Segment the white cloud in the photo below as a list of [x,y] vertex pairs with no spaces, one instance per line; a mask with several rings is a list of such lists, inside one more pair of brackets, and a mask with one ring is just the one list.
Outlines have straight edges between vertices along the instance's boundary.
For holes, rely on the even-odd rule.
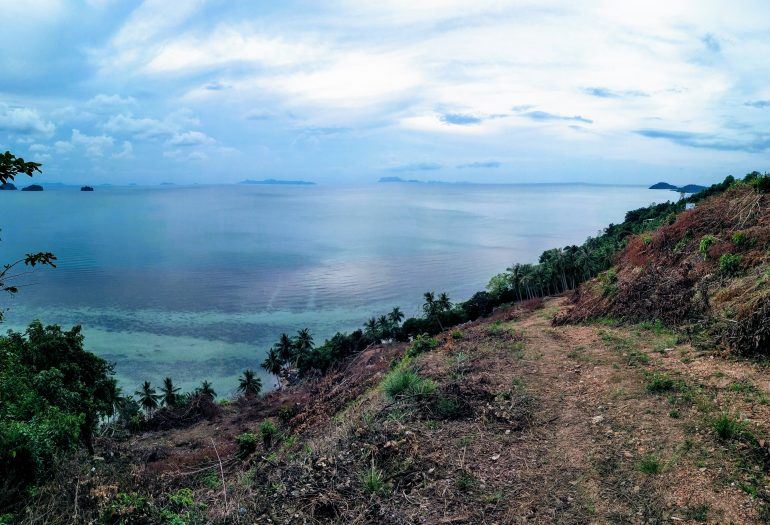
[[132,143],[128,141],[124,141],[122,145],[121,150],[113,154],[113,158],[126,159],[133,158],[133,148]]
[[27,107],[11,107],[0,103],[0,132],[6,132],[11,135],[18,136],[33,136],[37,135],[41,136],[50,137],[55,132],[55,125],[41,116],[39,112],[35,109]]
[[177,130],[177,126],[167,122],[151,118],[137,118],[130,114],[121,114],[110,117],[103,127],[105,131],[115,134],[127,134],[142,139],[149,139],[166,138],[172,135]]
[[163,73],[201,70],[240,62],[273,66],[282,66],[309,62],[322,56],[321,50],[312,44],[288,42],[283,39],[259,34],[249,29],[242,30],[234,27],[220,26],[205,36],[185,35],[169,42],[163,46],[146,66],[145,71],[152,73]]
[[169,145],[175,147],[189,147],[210,145],[216,143],[216,141],[204,133],[197,131],[189,131],[187,132],[179,133],[173,136],[168,142]]
[[57,153],[64,154],[70,153],[74,151],[80,151],[88,157],[102,157],[107,150],[111,150],[114,145],[114,138],[106,135],[89,135],[82,132],[77,129],[73,129],[69,141],[59,141],[55,142],[54,147]]
[[136,101],[132,96],[125,97],[115,94],[114,95],[98,94],[86,102],[84,106],[86,109],[94,111],[100,111],[113,110],[116,108],[135,105]]

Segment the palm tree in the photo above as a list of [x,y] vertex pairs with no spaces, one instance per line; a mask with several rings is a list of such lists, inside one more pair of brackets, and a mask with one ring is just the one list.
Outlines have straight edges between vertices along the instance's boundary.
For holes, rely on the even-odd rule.
[[384,339],[390,337],[392,330],[392,325],[387,316],[386,315],[382,315],[377,319],[377,323],[379,327],[380,338]]
[[243,372],[243,376],[239,380],[239,385],[236,391],[247,397],[257,396],[261,392],[262,386],[261,378],[255,376],[254,370],[248,369]]
[[178,399],[178,393],[180,389],[174,387],[172,379],[170,377],[166,377],[163,381],[163,385],[160,390],[161,394],[162,403],[167,407],[172,407],[176,406]]
[[278,342],[274,345],[278,358],[284,363],[288,362],[292,360],[295,349],[295,345],[291,338],[284,332],[280,337]]
[[306,352],[314,348],[314,344],[312,336],[307,327],[303,329],[298,331],[295,341],[295,346],[298,351],[302,353]]
[[371,317],[364,325],[366,334],[372,339],[375,340],[379,339],[377,331],[377,320],[375,317]]
[[274,375],[279,375],[283,368],[284,363],[280,358],[277,350],[274,348],[270,349],[265,359],[261,365],[264,369]]
[[149,381],[144,381],[144,382],[140,389],[135,392],[139,399],[139,403],[145,411],[147,415],[150,415],[154,410],[158,408],[158,400],[160,396],[156,394],[156,390],[151,385]]
[[426,316],[430,318],[435,315],[436,309],[435,294],[429,291],[424,293],[424,299],[423,310]]
[[452,308],[452,304],[448,296],[444,291],[439,296],[437,302],[441,312],[446,312]]
[[202,396],[213,400],[217,395],[212,386],[210,382],[205,379],[201,384],[201,386],[197,389],[197,393]]
[[399,307],[395,306],[387,316],[394,325],[398,326],[405,316]]

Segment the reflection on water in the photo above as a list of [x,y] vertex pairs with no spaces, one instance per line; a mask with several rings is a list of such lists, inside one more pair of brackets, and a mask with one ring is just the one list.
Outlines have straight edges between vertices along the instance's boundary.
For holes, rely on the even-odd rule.
[[156,381],[169,374],[187,388],[207,377],[224,393],[233,388],[236,376],[246,367],[257,368],[267,348],[281,332],[309,326],[318,341],[339,329],[353,329],[370,316],[399,305],[409,314],[417,313],[423,290],[446,290],[452,298],[462,299],[482,288],[493,274],[516,262],[534,261],[544,249],[580,242],[608,223],[621,221],[627,210],[671,197],[669,193],[640,188],[572,185],[476,186],[382,184],[355,188],[263,186],[216,186],[144,188],[99,188],[92,194],[63,188],[39,193],[0,192],[0,262],[31,251],[50,250],[60,258],[59,268],[29,274],[20,295],[9,302],[7,326],[18,327],[35,317],[47,323],[83,324],[88,348],[116,362],[120,378],[130,390],[145,377]]

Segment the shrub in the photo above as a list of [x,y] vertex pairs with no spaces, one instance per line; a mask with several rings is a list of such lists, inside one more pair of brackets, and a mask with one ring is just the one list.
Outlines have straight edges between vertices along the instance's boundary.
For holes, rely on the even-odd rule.
[[436,348],[438,345],[438,341],[434,338],[430,337],[426,334],[419,334],[414,340],[407,352],[407,355],[412,357],[431,350]]
[[24,334],[10,331],[4,336],[0,336],[0,481],[0,511],[17,503],[21,492],[44,477],[51,469],[55,459],[75,449],[80,441],[90,447],[100,416],[111,416],[119,397],[111,365],[95,355],[83,349],[83,338],[79,325],[66,332],[58,326],[43,326],[38,320],[29,325]]
[[256,451],[257,445],[258,440],[257,435],[252,432],[246,432],[236,436],[236,442],[238,446],[238,455],[241,457],[246,457]]
[[720,257],[719,261],[719,265],[720,271],[727,275],[735,275],[739,271],[741,262],[741,256],[736,254],[726,253]]
[[737,231],[739,232],[734,232],[731,238],[733,244],[737,247],[745,247],[751,245],[750,239],[745,232]]
[[454,340],[462,340],[464,337],[462,331],[458,330],[454,330],[451,335]]
[[702,237],[699,243],[699,251],[703,256],[705,260],[708,256],[708,252],[711,247],[715,244],[717,240],[715,236],[708,234]]
[[276,440],[278,436],[279,432],[277,427],[273,422],[269,420],[264,420],[259,426],[259,432],[263,442],[264,446],[269,449]]

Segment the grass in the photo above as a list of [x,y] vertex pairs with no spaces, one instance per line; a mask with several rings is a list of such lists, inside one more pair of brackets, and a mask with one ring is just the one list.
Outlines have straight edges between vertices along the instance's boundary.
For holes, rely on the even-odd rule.
[[680,382],[673,379],[666,372],[653,372],[645,375],[647,392],[658,394],[672,392],[680,391]]
[[363,490],[367,493],[371,495],[379,494],[385,492],[385,484],[382,471],[376,468],[373,462],[369,469],[366,470],[362,476],[362,480]]
[[659,459],[653,454],[649,454],[642,457],[637,461],[636,468],[638,471],[647,474],[652,474],[650,475],[659,474],[662,470],[662,466]]
[[455,480],[455,484],[457,488],[461,491],[465,492],[469,492],[475,488],[477,484],[477,480],[471,473],[464,469],[463,469],[458,472]]
[[744,430],[745,424],[725,412],[712,420],[711,425],[712,429],[718,438],[723,441],[731,441],[740,437]]
[[436,390],[436,384],[432,380],[421,377],[419,374],[412,370],[397,369],[390,372],[384,379],[382,385],[384,391],[387,397],[392,400],[408,397],[433,394]]

